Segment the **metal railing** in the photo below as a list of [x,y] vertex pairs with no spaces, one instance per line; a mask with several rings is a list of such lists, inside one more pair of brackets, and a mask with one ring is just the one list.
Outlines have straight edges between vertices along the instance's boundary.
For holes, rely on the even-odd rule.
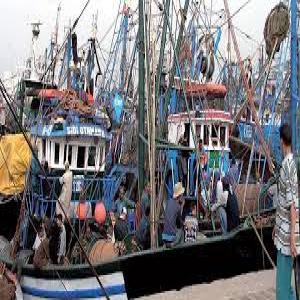
[[[103,202],[107,211],[111,211],[112,207],[115,190],[115,178],[98,178],[92,177],[90,178],[82,175],[75,175],[73,178],[72,187],[71,209],[75,211],[71,211],[71,217],[76,217],[76,205],[78,204],[81,197],[91,206],[91,214],[97,202]],[[44,176],[38,175],[37,186],[33,188],[28,198],[28,208],[31,215],[42,218],[46,215],[51,218],[55,217],[56,203],[61,191],[61,185],[57,176],[47,176],[47,181]]]

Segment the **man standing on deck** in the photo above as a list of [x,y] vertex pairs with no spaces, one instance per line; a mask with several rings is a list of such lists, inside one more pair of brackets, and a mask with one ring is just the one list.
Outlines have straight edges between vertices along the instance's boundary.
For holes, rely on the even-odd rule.
[[125,195],[125,190],[124,186],[121,186],[119,190],[119,197],[114,203],[113,207],[113,211],[116,215],[116,217],[119,217],[121,214],[124,207],[125,207],[127,211],[130,209],[134,209],[135,207],[135,202],[131,200],[128,199]]
[[276,210],[276,223],[273,234],[274,234],[274,243],[277,249],[277,264],[276,287],[276,300],[289,300],[296,299],[295,294],[292,288],[291,284],[293,265],[293,261],[300,252],[299,229],[299,224],[298,213],[299,207],[298,190],[297,171],[291,148],[292,138],[291,133],[291,129],[289,125],[282,125],[280,128],[280,141],[284,158],[282,164],[278,185],[278,204]]
[[56,213],[57,215],[61,214],[63,218],[63,222],[65,219],[65,217],[70,217],[70,204],[72,196],[72,190],[73,174],[71,170],[70,172],[69,166],[69,162],[65,162],[65,172],[62,177],[60,177],[59,181],[62,186],[61,192],[58,201],[56,205]]

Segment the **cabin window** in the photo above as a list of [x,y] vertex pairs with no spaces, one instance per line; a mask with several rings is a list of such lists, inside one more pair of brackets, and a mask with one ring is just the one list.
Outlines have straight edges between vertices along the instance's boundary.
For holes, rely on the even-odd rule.
[[51,149],[51,145],[49,140],[46,140],[46,159],[48,162],[52,162],[51,155],[51,151],[52,153]]
[[205,146],[209,146],[209,127],[208,125],[204,125],[204,132],[203,143]]
[[68,161],[71,166],[72,164],[72,160],[73,146],[70,146],[69,144],[68,149],[68,157],[67,155],[68,159],[67,161]]
[[65,164],[67,160],[67,155],[68,147],[65,143],[64,147],[63,162],[63,164]]
[[196,135],[198,139],[201,139],[201,126],[202,125],[198,124],[196,126]]
[[44,138],[42,141],[42,155],[44,160],[46,160],[46,141]]
[[217,125],[212,125],[212,137],[211,135],[212,145],[213,147],[217,147],[218,145],[218,136],[219,126]]
[[185,146],[189,146],[190,144],[190,129],[191,127],[189,123],[185,123],[184,126],[184,136],[187,140],[187,145]]
[[59,164],[59,160],[60,144],[58,143],[54,143],[54,164],[57,164],[55,165]]
[[88,161],[87,165],[90,167],[95,167],[96,157],[96,147],[94,146],[92,146],[88,148]]
[[78,147],[77,160],[77,168],[84,168],[85,166],[85,147],[80,146]]
[[102,171],[103,172],[105,168],[105,145],[101,144],[99,148],[99,153],[98,153],[99,155],[97,163],[98,167],[99,165],[100,171]]
[[225,147],[226,133],[226,127],[222,126],[220,128],[220,141],[221,147]]

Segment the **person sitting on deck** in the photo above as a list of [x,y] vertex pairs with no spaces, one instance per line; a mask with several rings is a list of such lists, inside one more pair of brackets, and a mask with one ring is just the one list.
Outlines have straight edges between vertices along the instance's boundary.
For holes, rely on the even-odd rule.
[[35,253],[33,259],[33,264],[35,268],[40,269],[41,269],[49,264],[50,260],[49,240],[49,239],[46,235],[40,243],[38,247],[35,251]]
[[35,268],[41,269],[52,263],[57,265],[58,260],[58,256],[61,230],[57,223],[58,222],[53,222],[50,227],[49,229],[45,228],[46,236],[40,244],[38,248],[35,252],[33,259],[33,264]]
[[32,248],[36,252],[39,247],[41,243],[46,237],[45,227],[43,222],[42,222],[39,227],[38,230],[37,235],[36,233],[36,238]]
[[114,202],[113,211],[116,215],[116,217],[120,216],[123,208],[126,207],[126,213],[128,209],[134,209],[135,207],[135,202],[128,199],[125,195],[125,189],[122,185],[119,190],[119,198]]
[[226,209],[229,192],[225,190],[224,189],[221,177],[217,182],[216,191],[216,198],[217,202],[212,205],[211,210],[212,212],[217,211],[217,213],[219,217],[222,231],[223,234],[227,233],[228,230],[227,219]]
[[169,200],[167,206],[165,214],[164,224],[164,228],[162,238],[167,247],[172,244],[173,246],[175,241],[176,244],[181,242],[179,237],[182,236],[182,226],[183,228],[182,213],[183,207],[185,202],[183,196],[185,190],[181,182],[177,182],[174,187],[173,198]]
[[185,217],[184,226],[184,241],[187,243],[195,242],[197,241],[198,223],[197,216],[196,218],[197,212],[197,208],[196,203],[193,202],[191,205],[191,210],[190,214]]

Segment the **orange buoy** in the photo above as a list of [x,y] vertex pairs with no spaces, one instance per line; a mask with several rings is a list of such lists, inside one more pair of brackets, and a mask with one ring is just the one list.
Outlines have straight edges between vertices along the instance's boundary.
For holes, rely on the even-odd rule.
[[103,202],[99,202],[96,204],[95,211],[95,219],[98,224],[101,224],[105,222],[106,216],[106,210],[104,205]]
[[77,217],[82,221],[86,219],[88,211],[88,204],[85,202],[80,202],[77,207]]

